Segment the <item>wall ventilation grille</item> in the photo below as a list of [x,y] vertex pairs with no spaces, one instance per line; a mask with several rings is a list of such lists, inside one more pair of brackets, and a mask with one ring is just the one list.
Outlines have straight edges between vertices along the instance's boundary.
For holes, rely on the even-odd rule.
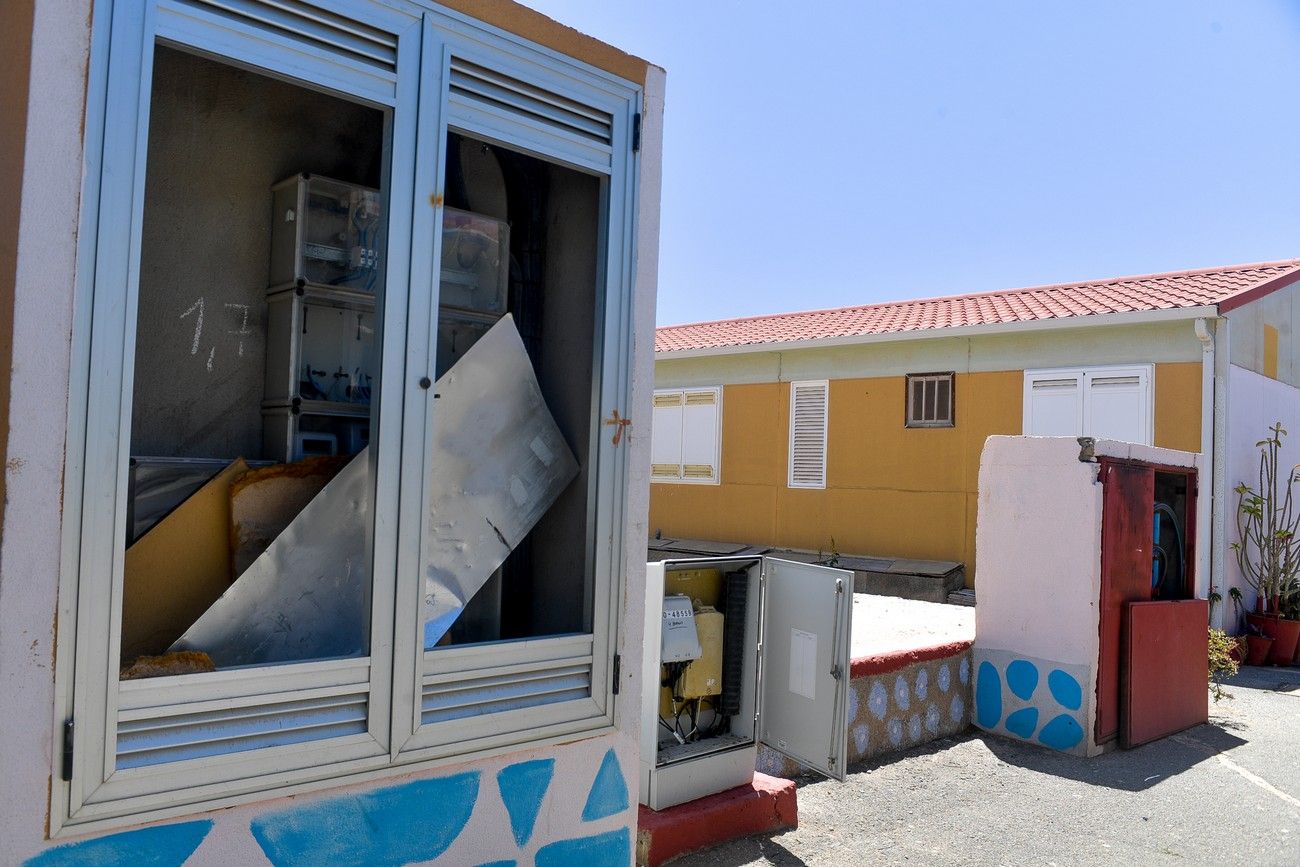
[[481,107],[525,115],[539,125],[605,146],[611,146],[613,135],[613,120],[610,114],[537,86],[459,58],[451,60],[450,96]]

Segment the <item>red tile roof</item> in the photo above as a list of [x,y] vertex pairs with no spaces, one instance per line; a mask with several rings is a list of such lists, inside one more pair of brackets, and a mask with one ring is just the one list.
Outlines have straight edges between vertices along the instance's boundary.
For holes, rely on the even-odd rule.
[[657,353],[721,348],[907,332],[954,327],[1015,323],[1104,314],[1164,310],[1218,305],[1221,313],[1268,293],[1300,276],[1300,259],[1153,274],[924,299],[658,327],[655,348]]

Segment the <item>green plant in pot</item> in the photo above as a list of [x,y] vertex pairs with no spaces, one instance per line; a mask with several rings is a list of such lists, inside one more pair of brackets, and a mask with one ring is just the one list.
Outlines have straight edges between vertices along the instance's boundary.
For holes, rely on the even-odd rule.
[[1284,619],[1283,610],[1290,611],[1300,592],[1300,513],[1296,506],[1294,486],[1297,479],[1296,467],[1289,468],[1279,479],[1281,440],[1288,433],[1279,422],[1269,428],[1270,435],[1256,444],[1260,449],[1258,488],[1242,483],[1235,488],[1238,495],[1237,521],[1238,541],[1230,544],[1244,578],[1257,593],[1257,612],[1246,616],[1248,625],[1273,640],[1268,659],[1275,664],[1291,664],[1300,638],[1300,619]]

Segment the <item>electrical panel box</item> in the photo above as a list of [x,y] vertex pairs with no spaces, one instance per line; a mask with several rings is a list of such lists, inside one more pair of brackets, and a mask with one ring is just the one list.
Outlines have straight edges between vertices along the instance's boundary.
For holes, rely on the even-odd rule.
[[381,203],[378,190],[302,173],[271,187],[275,214],[267,305],[267,342],[263,400],[263,457],[286,462],[319,455],[356,454],[369,443],[371,396],[378,383],[376,296],[381,291],[378,249]]
[[497,317],[507,312],[507,301],[509,270],[509,225],[504,221],[480,214],[446,207],[444,211],[441,255],[440,306]]
[[376,190],[303,172],[273,186],[272,256],[269,282],[272,287],[310,283],[375,294],[380,278],[380,235],[382,211],[380,193]]
[[[658,561],[647,565],[645,646],[665,651],[644,653],[640,801],[656,811],[750,782],[760,742],[833,779],[844,780],[846,767],[852,598],[852,572],[764,557],[725,557]],[[676,642],[666,641],[662,631],[670,625],[667,611],[679,616],[684,604],[690,604],[698,655],[675,659]]]

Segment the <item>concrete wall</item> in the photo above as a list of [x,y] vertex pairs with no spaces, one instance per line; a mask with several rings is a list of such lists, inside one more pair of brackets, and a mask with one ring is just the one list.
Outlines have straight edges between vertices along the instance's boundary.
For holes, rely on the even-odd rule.
[[[61,711],[54,692],[56,621],[66,623],[73,599],[57,599],[62,524],[81,504],[62,500],[76,272],[90,24],[90,0],[42,0],[35,16],[18,235],[14,256],[13,303],[0,311],[13,325],[13,367],[7,380],[11,424],[5,433],[9,481],[0,544],[0,683],[4,686],[5,712],[0,714],[0,834],[6,863],[50,864],[144,862],[206,864],[319,863],[406,863],[440,857],[451,863],[478,863],[503,859],[536,864],[630,863],[634,810],[624,770],[637,764],[639,682],[649,458],[649,424],[629,431],[624,532],[616,574],[623,578],[619,650],[625,657],[613,733],[565,744],[340,786],[335,790],[197,814],[184,820],[49,842],[50,801]],[[664,80],[662,71],[641,64],[636,77],[646,82],[631,363],[629,416],[638,422],[650,418]],[[511,15],[565,44],[588,45],[593,42],[510,3],[484,3],[507,24]],[[596,51],[616,65],[633,61],[613,49]]]
[[[1233,364],[1228,373],[1229,412],[1227,417],[1225,527],[1226,542],[1233,543],[1240,539],[1236,521],[1238,496],[1233,490],[1239,484],[1244,483],[1258,490],[1260,449],[1255,444],[1268,435],[1268,427],[1280,421],[1291,434],[1282,438],[1283,446],[1279,461],[1281,475],[1285,476],[1289,468],[1300,465],[1300,388]],[[1233,607],[1228,595],[1229,589],[1235,587],[1241,590],[1247,610],[1253,610],[1256,593],[1244,580],[1233,551],[1229,548],[1224,555],[1224,576],[1220,591],[1224,598],[1224,626],[1235,633],[1240,625],[1233,621]],[[1235,347],[1236,325],[1234,321],[1233,341]]]
[[[721,473],[719,485],[655,483],[651,492],[651,528],[666,535],[770,545],[815,551],[963,562],[968,586],[976,583],[975,515],[979,458],[987,436],[1020,434],[1022,427],[1024,368],[1071,364],[1140,362],[1155,359],[1155,445],[1199,452],[1201,392],[1200,347],[1188,322],[1154,326],[968,339],[932,338],[848,348],[656,361],[656,387],[723,385]],[[794,489],[787,486],[789,380],[830,378],[826,489]],[[933,429],[905,428],[905,372],[955,370],[955,427]],[[852,376],[875,365],[880,375]],[[982,369],[997,364],[1016,364],[1009,369]]]

